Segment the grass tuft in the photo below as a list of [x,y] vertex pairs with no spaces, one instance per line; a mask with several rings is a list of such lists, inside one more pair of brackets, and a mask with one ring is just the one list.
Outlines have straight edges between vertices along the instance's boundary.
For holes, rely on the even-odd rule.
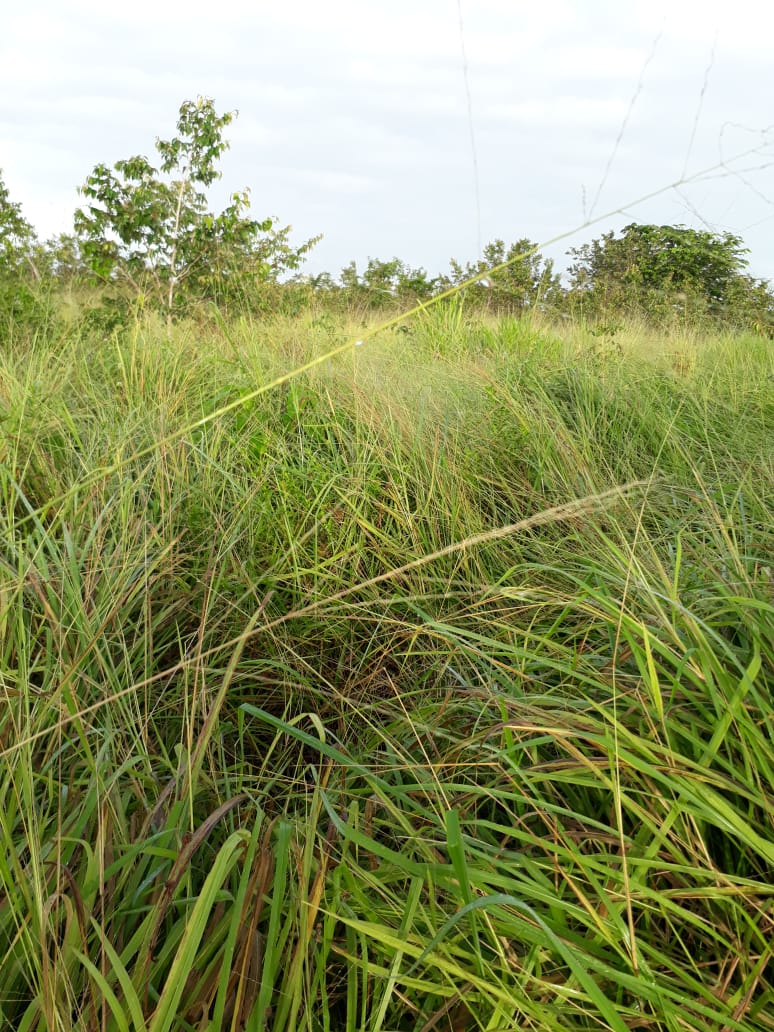
[[480,1029],[760,1032],[774,1028],[774,786],[773,359],[767,342],[751,337],[664,337],[631,325],[601,338],[576,327],[471,320],[452,304],[344,350],[349,328],[328,318],[165,329],[146,321],[105,341],[82,334],[10,348],[0,358],[0,792],[0,1026],[22,1030],[375,1032]]

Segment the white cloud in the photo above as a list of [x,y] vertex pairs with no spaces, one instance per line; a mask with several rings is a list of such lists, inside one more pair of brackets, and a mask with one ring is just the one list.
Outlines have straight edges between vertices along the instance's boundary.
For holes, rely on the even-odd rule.
[[281,170],[288,178],[300,186],[313,188],[322,192],[332,194],[339,194],[351,197],[356,194],[372,194],[378,190],[379,185],[375,179],[360,175],[354,175],[345,171],[330,169],[289,168]]
[[626,102],[616,98],[603,99],[580,97],[570,95],[511,103],[493,103],[483,108],[482,113],[483,117],[511,124],[536,126],[545,130],[548,126],[560,131],[569,127],[577,128],[609,127],[622,119],[626,111]]
[[[139,152],[152,155],[154,137],[172,134],[179,102],[198,93],[214,96],[220,108],[240,108],[224,164],[223,189],[251,186],[257,215],[276,213],[304,235],[327,234],[312,264],[337,270],[350,259],[393,254],[437,270],[451,257],[472,258],[477,236],[471,144],[457,8],[453,0],[271,0],[223,0],[214,8],[201,0],[142,0],[118,6],[92,0],[37,1],[5,11],[0,46],[0,166],[13,196],[44,233],[66,228],[78,200],[74,190],[95,163]],[[617,0],[551,0],[530,7],[508,0],[461,0],[481,194],[482,235],[546,239],[583,219],[582,193],[594,198],[623,125],[628,122],[598,202],[598,210],[617,208],[680,176],[687,159],[691,170],[717,162],[721,143],[725,154],[756,144],[762,127],[774,123],[774,77],[769,52],[774,30],[774,7],[759,0],[634,0],[626,5]],[[729,176],[688,187],[684,198],[668,193],[625,216],[689,222],[699,216],[723,228],[747,229],[756,270],[774,277],[774,244],[770,230],[774,177],[770,169],[751,170],[743,180]]]

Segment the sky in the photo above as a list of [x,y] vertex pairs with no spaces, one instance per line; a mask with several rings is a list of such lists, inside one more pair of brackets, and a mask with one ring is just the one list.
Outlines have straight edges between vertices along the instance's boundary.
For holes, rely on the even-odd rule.
[[750,273],[774,281],[774,4],[760,0],[542,0],[218,0],[135,0],[123,5],[94,0],[30,0],[24,5],[6,2],[0,39],[0,168],[10,193],[43,238],[71,229],[78,189],[96,164],[140,154],[154,157],[154,139],[173,136],[179,105],[200,95],[213,97],[219,111],[237,109],[212,206],[222,205],[229,193],[249,187],[255,217],[276,216],[298,242],[322,233],[305,271],[337,273],[351,260],[400,258],[433,274],[447,270],[450,259],[473,263],[488,240],[531,238],[562,267],[567,250],[634,221],[684,225],[740,235],[750,250]]

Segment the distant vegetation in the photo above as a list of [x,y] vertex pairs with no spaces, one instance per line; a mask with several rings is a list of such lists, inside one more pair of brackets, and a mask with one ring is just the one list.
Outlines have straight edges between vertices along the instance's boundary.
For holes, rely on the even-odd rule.
[[618,237],[612,232],[569,252],[573,260],[566,285],[530,239],[490,242],[477,262],[463,264],[452,258],[448,272],[432,275],[401,260],[370,259],[362,271],[352,262],[339,274],[302,275],[302,262],[319,238],[293,245],[290,226],[280,227],[273,218],[252,219],[248,189],[233,192],[223,212],[210,212],[206,191],[219,176],[218,160],[228,145],[224,134],[235,113],[219,114],[210,98],[182,103],[175,137],[155,142],[156,164],[142,154],[93,169],[80,190],[85,203],[75,211],[73,232],[41,243],[0,180],[0,316],[49,321],[52,296],[76,290],[109,321],[129,320],[137,304],[163,312],[167,320],[200,312],[213,304],[256,313],[299,311],[311,305],[362,312],[406,309],[466,282],[465,304],[495,314],[519,314],[534,310],[604,323],[633,318],[672,324],[689,322],[774,333],[774,294],[771,284],[747,274],[747,253],[740,237],[678,226],[628,225]]
[[[747,278],[741,240],[673,227],[633,226],[576,250],[569,287],[555,273],[527,241],[490,244],[480,262],[433,281],[397,260],[306,282],[297,275],[306,249],[271,221],[252,221],[244,192],[213,214],[204,196],[228,121],[205,102],[183,106],[175,138],[158,144],[159,172],[139,156],[88,177],[75,235],[43,244],[0,186],[0,1029],[27,1032],[506,1032],[774,1032],[774,357],[769,286]],[[385,327],[411,304],[481,273],[481,282]]]

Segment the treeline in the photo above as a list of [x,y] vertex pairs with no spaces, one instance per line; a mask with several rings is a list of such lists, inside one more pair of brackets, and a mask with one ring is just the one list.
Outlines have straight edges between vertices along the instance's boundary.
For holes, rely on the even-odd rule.
[[386,261],[371,258],[361,271],[353,261],[338,274],[303,275],[302,264],[319,237],[294,245],[290,229],[271,218],[253,219],[247,189],[232,194],[223,212],[211,212],[206,191],[219,176],[216,163],[228,145],[223,135],[235,113],[218,114],[211,99],[201,98],[181,105],[174,138],[155,142],[155,165],[145,155],[95,167],[79,191],[84,203],[75,211],[73,232],[42,243],[0,179],[0,319],[3,325],[45,323],[57,317],[63,297],[76,298],[82,315],[108,326],[120,322],[139,307],[160,311],[168,321],[217,307],[258,313],[275,310],[298,311],[309,305],[367,313],[404,310],[456,287],[463,287],[466,306],[491,313],[518,315],[534,310],[603,323],[622,318],[643,318],[653,321],[708,321],[774,334],[774,287],[748,273],[747,251],[740,236],[676,226],[629,224],[618,234],[610,232],[568,253],[571,261],[564,280],[528,238],[508,244],[499,239],[487,244],[479,261],[463,265],[452,258],[448,271],[434,276],[397,258]]

